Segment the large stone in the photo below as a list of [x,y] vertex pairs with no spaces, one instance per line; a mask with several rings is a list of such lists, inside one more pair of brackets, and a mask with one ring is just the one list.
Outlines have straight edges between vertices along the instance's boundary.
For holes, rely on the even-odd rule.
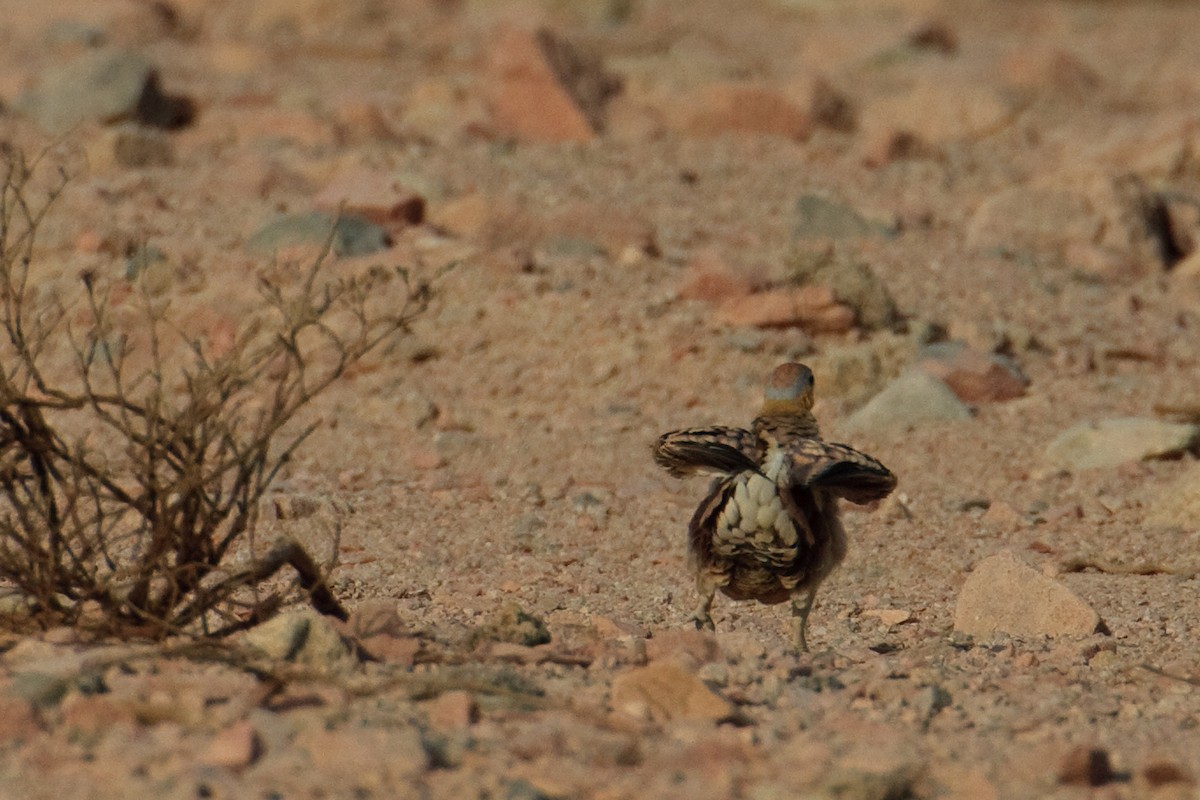
[[860,238],[880,235],[889,236],[892,232],[889,226],[869,220],[854,208],[821,195],[809,193],[799,197],[795,205],[792,235],[794,240],[823,239],[835,240]]
[[245,643],[259,650],[269,658],[301,664],[322,671],[332,672],[351,668],[355,662],[347,644],[328,617],[322,615],[311,609],[304,609],[279,615],[245,633]]
[[1126,417],[1079,423],[1060,434],[1046,447],[1045,460],[1050,466],[1078,470],[1104,468],[1135,461],[1176,456],[1195,446],[1200,439],[1200,425],[1167,422],[1150,418]]
[[853,328],[856,314],[850,307],[838,302],[831,290],[821,286],[805,286],[774,289],[743,296],[731,297],[718,308],[717,318],[721,323],[734,326],[751,326],[768,328],[789,327],[801,327],[812,332],[843,332]]
[[591,140],[603,127],[604,108],[610,98],[620,90],[621,81],[605,71],[599,59],[577,49],[548,30],[533,31],[505,28],[494,38],[488,60],[485,90],[493,124],[499,132],[529,141],[555,142]]
[[1066,188],[1027,186],[1014,186],[989,197],[975,211],[967,227],[967,242],[970,247],[982,249],[997,249],[1008,252],[1058,252],[1068,243],[1089,243],[1097,241],[1105,226],[1105,220],[1086,195]]
[[766,86],[737,83],[721,83],[705,87],[687,99],[688,114],[683,124],[686,133],[697,136],[715,136],[730,133],[761,133],[802,141],[810,137],[812,125],[808,115],[779,91]]
[[886,130],[907,133],[921,140],[935,144],[979,138],[996,132],[1011,122],[1014,113],[1008,102],[991,88],[954,82],[928,80],[913,86],[910,90],[891,93],[889,97],[877,99],[863,108],[862,128],[868,131]]
[[1003,551],[978,563],[963,585],[956,605],[954,626],[956,631],[970,635],[984,637],[997,633],[1025,636],[1089,635],[1101,628],[1101,620],[1096,611],[1063,584],[1034,570],[1010,551]]
[[623,673],[613,681],[611,701],[614,709],[638,718],[664,722],[674,720],[704,720],[716,722],[731,716],[734,708],[729,702],[712,692],[698,677],[673,661],[661,661]]
[[174,128],[189,123],[194,111],[191,102],[185,98],[168,96],[161,91],[156,70],[144,56],[124,50],[102,49],[88,52],[66,65],[46,72],[38,88],[21,99],[18,108],[32,116],[44,130],[54,134],[66,133],[81,122],[91,120],[107,123],[134,121],[155,127]]
[[918,365],[922,370],[944,382],[962,400],[969,403],[980,403],[1002,401],[1022,396],[1029,381],[1010,358],[971,349],[961,342],[940,342],[923,347],[918,356]]
[[970,419],[971,411],[945,383],[923,372],[911,370],[899,376],[866,404],[851,415],[842,427],[845,433],[879,433],[909,430],[928,423]]
[[837,300],[853,309],[859,325],[870,330],[895,327],[902,316],[886,286],[866,262],[831,250],[819,254],[798,249],[787,261],[793,279],[806,285],[826,286],[832,290]]
[[263,226],[246,241],[246,249],[254,253],[271,254],[279,250],[298,245],[318,246],[332,238],[332,250],[335,255],[349,257],[366,255],[386,249],[391,241],[387,231],[364,217],[352,214],[344,214],[337,217],[321,212],[286,214]]

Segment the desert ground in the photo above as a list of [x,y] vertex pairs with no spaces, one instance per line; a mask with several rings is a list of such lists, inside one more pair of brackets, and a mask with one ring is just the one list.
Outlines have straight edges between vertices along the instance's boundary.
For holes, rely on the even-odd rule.
[[[257,536],[292,536],[335,565],[329,583],[351,615],[343,624],[296,603],[262,626],[211,644],[183,635],[153,642],[25,621],[0,637],[0,796],[7,798],[873,798],[1191,798],[1200,795],[1200,391],[1200,6],[1164,0],[744,0],[256,0],[0,1],[0,123],[6,151],[33,154],[68,183],[39,229],[32,268],[39,293],[70,300],[85,272],[166,301],[176,325],[219,354],[255,312],[261,274],[286,280],[319,252],[338,209],[358,223],[333,245],[332,274],[401,265],[433,286],[429,309],[315,400],[296,421],[317,427],[275,481]],[[888,500],[843,510],[850,554],[817,595],[806,654],[791,650],[787,607],[716,600],[714,633],[696,631],[685,532],[706,480],[676,480],[654,466],[650,445],[668,429],[751,422],[771,368],[791,360],[813,368],[823,435],[876,456],[900,479]]]

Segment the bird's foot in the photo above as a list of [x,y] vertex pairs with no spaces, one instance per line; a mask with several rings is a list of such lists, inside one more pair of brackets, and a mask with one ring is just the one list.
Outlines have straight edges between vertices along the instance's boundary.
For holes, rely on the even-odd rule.
[[715,631],[715,625],[709,613],[697,611],[690,617],[697,630],[702,630]]

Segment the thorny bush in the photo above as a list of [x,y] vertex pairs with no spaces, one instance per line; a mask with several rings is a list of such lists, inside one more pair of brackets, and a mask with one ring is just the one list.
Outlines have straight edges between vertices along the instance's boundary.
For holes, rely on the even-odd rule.
[[[431,301],[430,284],[412,281],[405,270],[375,267],[353,278],[328,279],[324,252],[291,285],[260,278],[261,309],[218,354],[171,323],[166,302],[137,289],[125,302],[135,305],[136,330],[114,321],[113,282],[93,273],[83,274],[73,300],[46,297],[32,271],[35,234],[66,182],[61,171],[47,190],[35,189],[35,165],[18,152],[0,153],[0,491],[0,583],[23,596],[38,623],[89,626],[126,635],[160,637],[180,632],[219,635],[254,625],[288,601],[304,596],[322,613],[346,617],[327,585],[328,569],[292,540],[280,540],[264,554],[251,555],[261,501],[282,468],[317,425],[296,422],[296,414],[374,349],[405,333]],[[267,581],[284,565],[298,574],[294,585]]]

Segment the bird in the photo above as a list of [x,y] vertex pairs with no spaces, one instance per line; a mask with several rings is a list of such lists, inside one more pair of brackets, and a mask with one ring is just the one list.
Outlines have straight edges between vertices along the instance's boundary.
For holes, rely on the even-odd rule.
[[717,590],[734,600],[755,600],[764,604],[792,603],[792,646],[807,653],[807,623],[819,586],[845,558],[848,541],[838,512],[838,497],[863,506],[888,496],[897,484],[897,477],[878,460],[847,445],[823,440],[813,413],[815,379],[810,367],[790,361],[775,368],[766,381],[762,406],[749,429],[721,426],[676,430],[661,435],[653,445],[653,460],[673,477],[716,476],[688,525],[688,550],[700,601],[691,617],[698,629],[716,630],[710,612]]

